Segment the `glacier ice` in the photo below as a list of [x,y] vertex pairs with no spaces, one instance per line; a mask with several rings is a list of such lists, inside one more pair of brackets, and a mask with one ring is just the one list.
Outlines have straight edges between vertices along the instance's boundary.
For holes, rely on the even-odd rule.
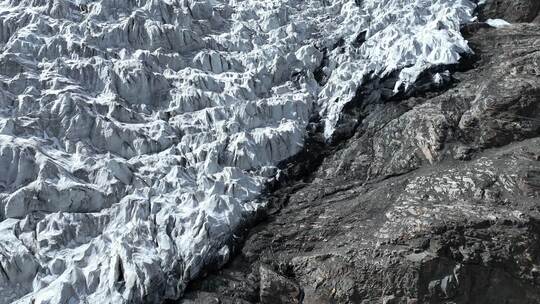
[[225,263],[230,253],[229,243],[238,227],[266,204],[259,198],[267,182],[278,174],[277,165],[302,150],[306,127],[316,113],[325,121],[325,136],[330,140],[345,105],[353,99],[358,88],[369,79],[397,73],[394,92],[412,87],[421,73],[433,67],[455,63],[470,49],[459,31],[460,25],[473,20],[474,2],[467,0],[264,0],[0,0],[0,303],[138,303],[180,298],[187,282],[199,275],[207,265]]
[[509,26],[511,26],[512,25],[508,22],[502,19],[489,19],[485,21],[489,26],[497,28],[501,28]]

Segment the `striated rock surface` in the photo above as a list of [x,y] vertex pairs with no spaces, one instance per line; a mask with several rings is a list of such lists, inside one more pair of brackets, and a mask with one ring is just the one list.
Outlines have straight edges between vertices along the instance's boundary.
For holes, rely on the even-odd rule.
[[[259,198],[268,183],[280,182],[280,164],[288,160],[299,167],[297,152],[305,160],[318,155],[304,154],[313,145],[311,133],[321,135],[321,142],[336,142],[357,128],[356,140],[335,154],[338,164],[329,156],[310,186],[292,194],[290,206],[301,206],[300,202],[330,202],[317,198],[323,190],[338,193],[349,183],[365,184],[448,159],[447,141],[463,139],[463,144],[453,147],[464,157],[495,142],[499,145],[534,136],[536,121],[520,119],[536,115],[534,101],[519,98],[522,90],[536,95],[535,78],[518,76],[535,74],[535,53],[528,48],[530,41],[510,48],[519,53],[520,62],[498,62],[502,77],[435,100],[413,99],[403,103],[382,101],[447,85],[453,80],[449,68],[471,50],[459,27],[472,21],[476,4],[468,0],[316,1],[128,0],[2,0],[0,6],[0,303],[155,303],[181,297],[188,282],[198,277],[208,267],[222,266],[232,254],[237,232],[267,206],[267,200]],[[385,200],[389,220],[382,222],[379,237],[387,240],[400,231],[425,228],[436,215],[416,224],[397,225],[425,206],[419,201],[420,183],[430,182],[435,195],[445,195],[444,179],[418,175],[415,182],[392,194],[401,196]],[[265,279],[257,285],[265,302],[280,301],[293,297],[299,301],[309,296],[306,285],[262,265],[256,272]],[[488,188],[519,182],[530,197],[536,193],[534,171],[520,180],[509,170],[507,179],[487,184],[478,197],[498,197]],[[452,216],[478,212],[466,202],[467,195],[457,183],[451,194],[464,200],[457,209],[433,199],[431,203]],[[494,163],[479,161],[469,174],[489,173]],[[513,36],[514,28],[498,32],[485,30],[496,39]],[[318,229],[307,220],[288,224],[301,225],[312,235]],[[508,110],[508,117],[488,109],[500,106]],[[492,98],[474,97],[482,91],[493,92]],[[536,28],[530,27],[524,39],[535,35]],[[502,87],[502,81],[512,81],[517,86]],[[460,181],[476,190],[474,181]],[[510,195],[510,184],[499,196]],[[493,70],[485,70],[487,79],[492,79]],[[314,203],[309,212],[320,212]],[[485,60],[503,60],[494,55]],[[257,238],[266,249],[265,238]],[[295,259],[297,264],[312,262]]]
[[[353,126],[334,145],[328,145],[315,133],[302,152],[311,157],[308,161],[291,163],[284,171],[291,179],[268,196],[272,207],[267,219],[250,231],[237,257],[223,269],[191,284],[182,303],[211,303],[209,299],[219,299],[219,303],[298,303],[294,296],[283,299],[292,290],[301,289],[300,303],[475,303],[540,303],[540,26],[538,22],[538,1],[494,1],[483,1],[478,12],[481,21],[462,27],[462,31],[475,55],[461,59],[460,64],[446,67],[449,72],[447,85],[422,87],[420,77],[413,93],[371,98],[370,89],[381,86],[387,78],[364,84],[342,114],[342,125]],[[489,26],[488,19],[509,21],[510,25],[499,27]],[[260,286],[272,286],[276,300],[267,300],[268,291]],[[268,277],[266,269],[271,269],[276,275]]]

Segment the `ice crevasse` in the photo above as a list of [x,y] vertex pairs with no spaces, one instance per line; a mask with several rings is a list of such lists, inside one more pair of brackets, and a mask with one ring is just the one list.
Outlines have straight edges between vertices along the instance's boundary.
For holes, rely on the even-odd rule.
[[[207,265],[225,263],[231,254],[228,245],[236,229],[266,203],[259,198],[268,181],[280,174],[277,165],[301,151],[310,119],[317,117],[324,121],[324,136],[331,139],[345,105],[353,99],[359,87],[374,77],[384,78],[392,74],[394,93],[412,87],[420,75],[431,68],[455,63],[470,50],[459,30],[460,25],[471,21],[476,4],[468,0],[264,0],[0,0],[0,303],[159,303],[164,299],[180,299],[188,281],[200,275]],[[434,73],[434,82],[442,76]]]

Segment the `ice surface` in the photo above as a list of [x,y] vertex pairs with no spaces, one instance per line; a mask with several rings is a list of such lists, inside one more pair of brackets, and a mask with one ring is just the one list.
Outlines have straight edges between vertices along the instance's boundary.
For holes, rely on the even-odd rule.
[[485,22],[490,26],[496,28],[501,28],[506,27],[511,25],[510,23],[502,19],[489,19]]
[[458,62],[461,53],[470,51],[459,31],[460,24],[470,21],[475,4],[467,0],[343,0],[329,1],[273,0],[2,0],[0,10],[0,303],[151,303],[180,297],[187,283],[211,263],[221,265],[230,255],[227,245],[235,230],[265,204],[258,199],[266,183],[278,173],[276,165],[301,150],[308,121],[318,112],[325,122],[325,136],[331,138],[344,106],[353,98],[358,87],[372,77],[383,78],[395,72],[398,76],[393,84],[395,92],[413,85],[420,73],[432,67]]

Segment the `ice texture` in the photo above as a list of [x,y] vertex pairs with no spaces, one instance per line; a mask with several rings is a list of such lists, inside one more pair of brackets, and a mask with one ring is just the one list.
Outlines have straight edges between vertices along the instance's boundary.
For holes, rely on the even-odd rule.
[[485,22],[490,26],[496,28],[501,28],[509,26],[511,26],[512,25],[508,22],[502,19],[489,19]]
[[313,117],[321,117],[325,124],[325,136],[331,139],[344,106],[353,99],[358,88],[370,79],[398,75],[393,85],[395,93],[413,86],[419,75],[432,67],[456,63],[462,53],[471,52],[459,31],[460,25],[471,20],[475,4],[468,0],[228,0],[1,0],[0,13],[0,303],[153,303],[181,297],[187,283],[211,264],[219,266],[228,260],[235,230],[266,204],[259,198],[268,181],[280,173],[276,166],[302,150],[307,125]]

